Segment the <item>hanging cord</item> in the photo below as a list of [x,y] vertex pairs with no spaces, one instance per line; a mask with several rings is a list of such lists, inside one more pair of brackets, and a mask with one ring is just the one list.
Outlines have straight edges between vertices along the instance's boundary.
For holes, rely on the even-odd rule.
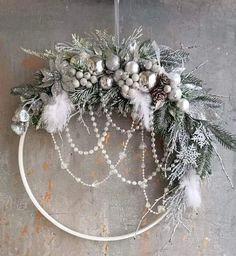
[[115,11],[114,9],[115,15],[115,36],[117,45],[119,46],[120,38],[119,39],[120,35],[119,36],[120,32],[119,19],[119,6],[120,0],[114,0],[114,5]]

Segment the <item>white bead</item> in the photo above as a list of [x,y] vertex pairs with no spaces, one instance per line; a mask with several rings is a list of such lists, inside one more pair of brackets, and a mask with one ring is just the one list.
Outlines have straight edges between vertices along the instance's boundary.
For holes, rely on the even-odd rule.
[[98,83],[97,82],[97,77],[95,76],[91,76],[90,80],[92,84]]
[[87,84],[87,79],[83,78],[80,80],[80,84],[83,86],[86,86]]
[[123,86],[122,87],[122,93],[127,94],[129,90],[129,86],[125,85]]
[[76,146],[74,149],[74,152],[78,152],[78,148]]
[[164,92],[169,93],[170,93],[172,89],[171,86],[167,85],[165,85],[164,88]]
[[137,185],[137,183],[138,182],[134,181],[133,180],[132,185]]
[[124,84],[124,80],[119,80],[118,83],[118,84],[121,88]]
[[139,83],[138,82],[134,82],[132,86],[132,87],[136,89],[137,88],[139,88]]
[[129,86],[131,86],[133,84],[133,80],[131,78],[127,78],[126,80],[126,84]]
[[92,86],[92,83],[88,81],[87,82],[86,87],[89,88],[93,87]]
[[125,80],[129,77],[128,73],[126,72],[124,72],[122,76],[122,79]]
[[80,86],[80,82],[76,79],[73,79],[72,83],[75,88],[78,88]]
[[90,80],[91,74],[89,72],[85,72],[83,77],[88,80],[89,78]]
[[176,89],[172,89],[168,96],[169,100],[172,101],[176,101],[180,100],[182,96],[182,92],[180,88],[174,88]]
[[83,78],[83,72],[79,71],[76,73],[76,77],[79,79]]
[[187,113],[188,111],[189,113],[189,109],[190,105],[188,100],[184,99],[181,99],[177,101],[176,106],[182,111]]
[[114,79],[116,79],[116,81],[120,80],[124,72],[123,70],[119,69],[120,70],[116,70],[114,74]]
[[70,144],[73,149],[75,146],[75,145],[76,144],[72,143]]
[[132,76],[132,80],[135,82],[137,82],[139,79],[139,75],[137,74],[133,74]]
[[133,99],[136,95],[136,90],[131,88],[130,90],[129,88],[128,94],[131,99]]
[[93,154],[94,152],[94,150],[89,150],[89,154]]

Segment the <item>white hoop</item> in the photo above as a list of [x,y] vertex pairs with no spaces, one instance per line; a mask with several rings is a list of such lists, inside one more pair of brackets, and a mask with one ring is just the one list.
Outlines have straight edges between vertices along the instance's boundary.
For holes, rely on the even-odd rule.
[[162,221],[165,217],[168,212],[165,213],[159,218],[147,226],[141,229],[140,229],[136,232],[129,233],[124,235],[117,236],[107,237],[94,236],[81,233],[71,229],[65,226],[56,220],[45,211],[38,202],[34,196],[29,186],[28,182],[26,178],[24,167],[23,156],[24,144],[25,138],[27,131],[20,137],[18,152],[18,160],[20,172],[23,184],[28,195],[31,200],[35,206],[43,216],[56,226],[62,230],[68,233],[77,237],[89,240],[98,241],[102,241],[106,242],[111,241],[117,241],[126,239],[134,237],[143,233],[147,231]]

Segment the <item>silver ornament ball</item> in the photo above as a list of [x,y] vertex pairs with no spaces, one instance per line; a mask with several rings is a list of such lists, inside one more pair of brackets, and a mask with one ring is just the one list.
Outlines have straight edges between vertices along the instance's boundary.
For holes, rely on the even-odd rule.
[[130,74],[134,74],[139,72],[139,66],[137,62],[133,61],[129,61],[125,66],[125,71]]
[[108,54],[107,58],[106,59],[106,63],[105,61],[106,66],[109,70],[114,71],[118,69],[119,69],[120,65],[120,58],[116,55],[112,54]]
[[111,88],[113,84],[113,79],[111,77],[107,76],[103,76],[102,78],[101,76],[100,82],[99,80],[100,86],[103,88],[101,89],[107,90]]

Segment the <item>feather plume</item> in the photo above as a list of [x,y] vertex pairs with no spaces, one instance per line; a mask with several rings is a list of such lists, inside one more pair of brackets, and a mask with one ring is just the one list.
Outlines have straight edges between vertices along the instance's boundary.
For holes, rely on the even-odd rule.
[[151,104],[151,97],[149,93],[145,93],[137,89],[135,89],[133,95],[132,94],[131,104],[133,104],[133,118],[135,119],[142,120],[145,128],[149,131],[150,129],[150,122]]
[[45,106],[42,115],[42,120],[45,124],[46,126],[46,130],[51,133],[60,132],[63,130],[70,115],[73,109],[73,107],[72,103],[69,98],[67,93],[63,91],[60,94],[51,98],[51,102]]
[[185,176],[183,178],[181,184],[181,186],[185,188],[185,197],[186,205],[189,207],[193,207],[191,208],[196,209],[200,207],[201,202],[200,183],[200,177],[196,174],[195,170],[189,170]]

